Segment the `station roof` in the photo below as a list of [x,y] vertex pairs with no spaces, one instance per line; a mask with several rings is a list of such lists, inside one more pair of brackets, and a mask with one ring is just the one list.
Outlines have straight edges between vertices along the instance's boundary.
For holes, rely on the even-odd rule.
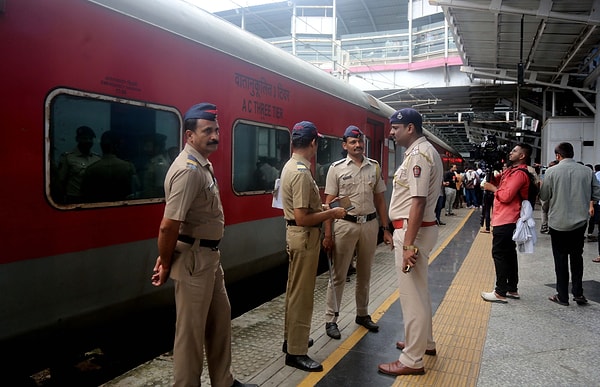
[[[372,90],[368,92],[396,108],[416,105],[414,101],[432,99],[437,102],[418,108],[434,127],[432,131],[461,152],[469,152],[474,132],[481,127],[507,132],[514,130],[514,123],[506,124],[505,110],[518,111],[541,121],[551,115],[552,95],[556,96],[555,111],[557,115],[593,115],[595,94],[592,88],[600,72],[599,67],[593,68],[591,60],[597,60],[600,47],[600,0],[429,0],[429,5],[441,7],[454,35],[455,42],[463,62],[462,70],[474,81],[471,86],[444,88],[412,89],[409,93],[393,93],[398,90]],[[408,0],[336,0],[337,35],[368,33],[408,28]],[[245,29],[265,39],[291,35],[292,0],[277,3],[229,10],[215,14],[241,27],[243,13]],[[321,6],[332,2],[320,0],[293,0],[298,7]],[[518,87],[518,65],[521,61],[523,70],[522,86]],[[555,92],[546,94],[547,102],[546,113],[542,111],[545,90]],[[459,122],[458,112],[464,113]]]

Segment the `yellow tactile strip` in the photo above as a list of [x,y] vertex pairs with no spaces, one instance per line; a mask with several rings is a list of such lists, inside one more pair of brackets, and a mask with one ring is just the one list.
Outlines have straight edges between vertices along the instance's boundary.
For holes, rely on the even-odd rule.
[[[481,299],[480,292],[492,289],[495,280],[493,261],[491,257],[491,234],[478,234],[475,239],[459,271],[455,277],[433,318],[433,330],[438,352],[436,357],[425,356],[426,375],[422,376],[405,376],[397,377],[394,386],[408,385],[413,386],[476,386],[478,377],[481,357],[485,340],[491,305]],[[368,331],[359,328],[352,334],[322,363],[325,370],[331,370]],[[468,219],[468,215],[432,254],[429,263],[433,261],[458,233]],[[373,321],[378,321],[381,317],[398,298],[397,290],[372,314]],[[326,375],[326,371],[322,373],[310,373],[298,386],[313,386]]]
[[478,234],[461,267],[454,279],[433,318],[433,330],[437,348],[437,356],[425,356],[424,360],[426,372],[425,376],[405,376],[397,377],[394,386],[477,386],[481,358],[486,336],[491,304],[482,300],[480,296],[481,291],[488,291],[493,288],[495,276],[493,262],[491,255],[491,234]]

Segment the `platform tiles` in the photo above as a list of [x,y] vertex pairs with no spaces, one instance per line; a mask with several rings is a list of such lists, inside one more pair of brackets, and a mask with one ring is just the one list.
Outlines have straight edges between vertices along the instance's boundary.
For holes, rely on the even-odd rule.
[[[563,307],[546,300],[549,295],[554,294],[555,279],[549,236],[540,234],[535,254],[519,255],[521,300],[512,300],[507,304],[490,304],[480,299],[480,291],[492,291],[495,279],[491,248],[492,235],[479,233],[478,223],[479,211],[462,209],[453,217],[442,217],[448,225],[439,227],[440,234],[430,262],[430,286],[434,308],[433,328],[439,355],[425,358],[426,375],[395,378],[377,373],[376,364],[395,360],[400,353],[394,347],[395,340],[403,338],[393,254],[386,245],[379,246],[375,258],[371,283],[370,311],[373,318],[382,328],[379,333],[373,334],[354,323],[355,310],[354,297],[355,276],[346,284],[338,323],[342,334],[342,340],[333,340],[326,336],[324,326],[325,296],[328,278],[327,272],[317,278],[311,336],[315,342],[308,355],[323,363],[325,371],[321,373],[308,373],[285,366],[281,345],[283,333],[283,295],[233,320],[233,367],[236,378],[263,386],[381,386],[401,385],[422,386],[583,386],[600,385],[600,372],[596,365],[600,352],[597,348],[600,338],[600,265],[590,262],[597,254],[597,243],[586,243],[584,254],[584,288],[591,305],[579,308],[573,301],[569,307]],[[106,386],[172,386],[172,357],[165,354],[106,384]],[[368,377],[360,379],[344,374],[343,363]],[[449,275],[447,290],[436,289],[438,275]],[[210,386],[206,367],[201,384]],[[534,214],[539,225],[539,211]],[[456,246],[466,246],[462,252]]]

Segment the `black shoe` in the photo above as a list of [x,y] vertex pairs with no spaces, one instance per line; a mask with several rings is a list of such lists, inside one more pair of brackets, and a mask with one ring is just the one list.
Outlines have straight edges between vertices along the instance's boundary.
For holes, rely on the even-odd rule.
[[365,316],[356,316],[355,321],[357,324],[361,325],[367,329],[372,332],[378,332],[379,328],[379,326],[374,323],[371,318],[369,314]]
[[[287,355],[287,342],[285,339],[282,346],[282,352],[286,353]],[[312,338],[309,338],[308,342],[308,346],[309,348],[313,346],[314,342]]]
[[578,296],[573,298],[574,301],[579,305],[584,305],[588,304],[588,301],[585,296],[581,295],[583,296]]
[[246,384],[239,382],[241,381],[235,380],[234,381],[231,387],[258,387],[258,385],[256,384]]
[[444,225],[445,225],[447,224],[438,220],[437,223],[439,226]]
[[334,322],[330,322],[325,325],[327,335],[332,338],[337,340],[341,339],[341,334],[337,325],[338,324]]
[[304,371],[313,372],[319,372],[323,371],[323,366],[319,363],[313,360],[307,355],[291,355],[287,354],[285,360],[285,364],[289,366],[297,368]]

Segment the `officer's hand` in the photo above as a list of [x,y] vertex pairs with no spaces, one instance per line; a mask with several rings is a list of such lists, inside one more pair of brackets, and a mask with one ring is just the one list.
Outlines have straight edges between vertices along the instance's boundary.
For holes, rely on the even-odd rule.
[[340,207],[336,207],[336,208],[331,209],[328,211],[332,211],[333,217],[333,218],[337,219],[341,219],[345,217],[346,215],[346,211],[345,209]]
[[403,250],[402,271],[407,274],[410,270],[406,270],[407,266],[408,267],[412,268],[416,263],[417,259],[417,255],[416,255],[414,250]]
[[390,231],[388,230],[384,230],[383,232],[383,236],[384,242],[386,245],[390,245],[390,249],[392,250],[394,249],[393,238],[393,237]]
[[162,263],[160,255],[157,259],[154,269],[154,273],[151,278],[151,281],[152,285],[156,286],[160,286],[166,282],[169,276],[169,269],[165,269]]
[[323,247],[326,251],[330,251],[333,249],[334,245],[334,241],[332,237],[330,236],[325,236],[322,243]]

